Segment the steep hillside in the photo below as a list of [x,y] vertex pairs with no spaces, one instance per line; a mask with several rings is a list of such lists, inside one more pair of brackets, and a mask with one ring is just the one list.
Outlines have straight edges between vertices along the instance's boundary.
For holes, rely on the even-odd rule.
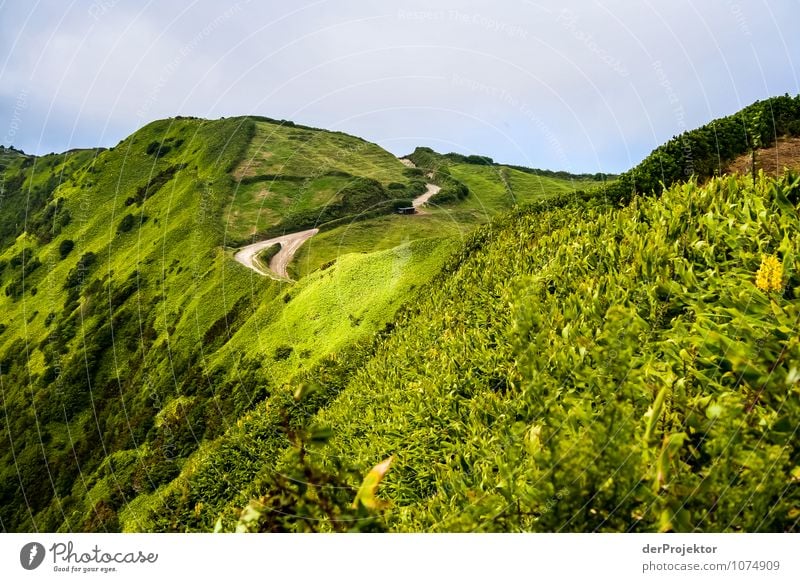
[[[495,164],[490,158],[415,150],[405,163],[360,138],[265,118],[175,119],[153,122],[109,150],[83,150],[38,157],[0,149],[0,416],[7,445],[0,449],[0,531],[50,531],[340,531],[592,531],[796,531],[799,475],[798,268],[800,177],[712,177],[738,157],[796,134],[800,99],[781,96],[676,138],[620,177],[569,174]],[[305,242],[288,269],[293,281],[264,277],[233,260],[242,245],[314,227],[321,230]],[[420,214],[396,214],[429,187],[433,196]],[[357,488],[371,468],[372,486]]]
[[410,198],[424,190],[424,180],[411,181],[404,174],[404,166],[392,155],[376,145],[353,136],[284,123],[280,124],[257,121],[252,141],[233,174],[239,182],[227,216],[227,244],[233,246],[271,236],[313,228],[331,229],[344,218],[353,217],[361,219],[374,215],[392,213],[397,200]]
[[71,178],[74,172],[98,154],[102,150],[74,150],[61,154],[51,154],[40,157],[29,156],[18,150],[0,146],[0,248],[4,248],[25,231],[33,234],[39,239],[45,241],[59,225],[52,224],[55,219],[60,223],[67,223],[70,219],[69,214],[61,211],[58,205],[64,203],[53,197],[54,190],[64,181]]
[[[249,122],[243,119],[209,123],[198,120],[180,119],[150,124],[109,151],[60,156],[31,159],[31,168],[37,179],[45,181],[42,204],[47,215],[39,230],[28,226],[0,255],[8,265],[1,276],[3,333],[0,337],[0,380],[4,389],[3,411],[9,445],[3,449],[0,509],[4,529],[54,529],[65,523],[80,530],[86,501],[82,478],[114,451],[139,448],[154,438],[153,425],[156,414],[183,389],[188,370],[199,357],[193,349],[197,341],[253,284],[228,264],[220,250],[223,232],[218,219],[234,180],[228,175],[249,141]],[[192,300],[225,279],[228,296],[192,309]],[[63,168],[80,155],[85,163]],[[101,517],[109,509],[101,504],[95,513]]]
[[[762,177],[754,189],[747,180],[717,179],[700,189],[692,183],[672,188],[658,200],[637,200],[622,210],[588,204],[572,204],[538,212],[516,212],[468,242],[452,275],[435,283],[430,297],[398,322],[393,335],[316,422],[335,427],[335,435],[324,456],[345,459],[364,470],[392,454],[396,460],[383,489],[392,506],[385,519],[395,530],[680,531],[796,531],[800,450],[795,432],[800,423],[800,344],[796,335],[800,310],[800,222],[797,217],[800,180],[793,176],[777,182]],[[774,268],[764,257],[776,256]]]
[[[275,215],[267,228],[285,229],[298,222],[298,199],[310,192],[319,197],[306,206],[308,218],[334,208],[339,219],[372,207],[371,196],[390,201],[387,180],[409,181],[394,156],[357,138],[264,119],[236,118],[217,121],[181,118],[151,123],[109,151],[79,151],[37,158],[10,149],[3,152],[5,246],[0,246],[0,382],[3,391],[2,414],[7,442],[0,464],[0,524],[4,530],[117,530],[117,513],[137,495],[154,491],[177,475],[194,450],[223,433],[237,418],[297,373],[316,365],[318,360],[381,329],[411,292],[430,278],[453,247],[439,238],[420,246],[407,236],[405,244],[381,254],[353,256],[295,286],[258,276],[232,260],[232,216],[250,220],[259,230],[258,213],[243,196],[248,187],[282,185],[267,196]],[[97,470],[125,471],[125,481],[98,484]],[[310,168],[340,182],[329,192],[313,181]],[[286,149],[294,136],[302,146]]]
[[[796,430],[800,423],[800,343],[796,334],[800,312],[800,178],[793,175],[778,181],[762,176],[754,188],[749,179],[719,178],[700,188],[693,182],[671,188],[659,199],[637,198],[622,210],[599,199],[580,201],[564,197],[514,212],[479,230],[420,295],[419,302],[403,310],[387,338],[319,369],[319,375],[298,381],[296,395],[256,409],[191,468],[166,499],[142,514],[146,528],[211,530],[214,526],[247,530],[385,529],[404,531],[797,531],[800,459]],[[391,456],[393,463],[379,490],[387,507],[357,512],[349,506],[361,478],[373,465]],[[302,397],[309,381],[318,385],[310,397]]]
[[800,137],[800,95],[791,98],[788,94],[756,102],[732,115],[714,120],[702,127],[685,132],[657,148],[635,167],[619,176],[617,180],[605,187],[605,196],[610,200],[624,203],[637,193],[648,194],[653,192],[658,193],[664,188],[694,176],[701,182],[713,176],[723,174],[737,157],[750,153],[755,150],[772,146],[780,138],[787,136]]

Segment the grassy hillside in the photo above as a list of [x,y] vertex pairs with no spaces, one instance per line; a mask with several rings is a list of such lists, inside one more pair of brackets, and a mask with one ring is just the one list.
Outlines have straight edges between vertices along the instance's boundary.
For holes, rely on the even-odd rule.
[[355,176],[369,176],[383,183],[402,181],[404,166],[389,152],[363,139],[343,133],[321,130],[288,123],[276,123],[253,118],[257,121],[255,134],[234,174],[237,179],[250,178],[261,175],[302,176],[314,176],[334,171]]
[[[800,314],[798,263],[800,180],[792,177],[778,182],[762,178],[756,187],[735,178],[714,180],[702,189],[692,184],[675,187],[658,200],[637,200],[623,210],[591,205],[570,205],[541,212],[518,212],[473,237],[451,277],[436,282],[430,298],[397,324],[395,333],[319,419],[337,429],[326,456],[346,458],[364,470],[390,453],[397,457],[383,492],[394,505],[385,518],[393,530],[679,531],[795,531],[800,503],[796,486],[800,453],[794,433],[800,423],[797,321]],[[772,291],[763,291],[755,284],[763,256],[775,255],[781,272]]]
[[[622,210],[595,198],[585,202],[562,198],[513,212],[476,232],[443,271],[395,321],[392,334],[344,360],[317,369],[318,391],[307,399],[284,399],[253,411],[191,470],[190,475],[157,510],[159,529],[220,527],[250,530],[381,529],[412,531],[797,531],[800,453],[795,432],[800,423],[800,346],[796,333],[800,307],[799,221],[800,177],[777,180],[762,177],[754,187],[748,179],[725,178],[673,187],[659,199],[637,199]],[[385,510],[357,513],[348,506],[362,477],[375,463],[392,456],[394,465],[379,487]],[[280,476],[304,475],[309,487],[295,487]],[[336,497],[332,485],[350,492]]]
[[[279,184],[268,200],[278,229],[291,224],[298,195],[314,194],[306,207],[318,214],[317,202],[347,214],[361,212],[365,192],[387,198],[388,180],[406,180],[402,165],[390,154],[356,138],[262,119],[238,118],[214,121],[180,118],[151,123],[108,151],[79,151],[37,158],[12,150],[3,150],[3,225],[6,241],[0,248],[0,382],[3,388],[2,417],[9,440],[0,460],[0,526],[5,530],[118,530],[118,512],[138,495],[148,495],[177,476],[194,450],[223,433],[242,415],[287,380],[345,346],[368,337],[383,327],[410,293],[433,275],[451,247],[440,239],[421,245],[408,237],[383,254],[353,255],[295,287],[260,277],[233,261],[225,245],[231,243],[231,215],[240,215],[242,231],[255,214],[242,195],[250,187]],[[127,471],[125,479],[98,485],[96,471]],[[245,165],[255,172],[285,172],[274,177],[248,174]],[[303,184],[302,192],[287,185]]]
[[[797,531],[800,473],[798,383],[798,268],[800,177],[709,178],[708,132],[733,127],[741,117],[712,123],[676,143],[697,143],[695,180],[684,183],[671,172],[659,197],[637,195],[659,168],[680,167],[686,151],[669,143],[614,183],[601,175],[573,175],[494,164],[489,158],[417,150],[409,156],[420,167],[407,169],[389,153],[358,138],[264,118],[241,117],[214,121],[183,117],[150,123],[113,148],[37,157],[0,149],[0,413],[7,445],[0,450],[0,529],[4,531],[381,531]],[[234,247],[266,236],[319,225],[322,231],[305,243],[290,268],[297,281],[274,281],[233,261]],[[796,101],[786,96],[745,109],[747,119],[772,107],[774,121],[760,123],[748,138],[793,132]],[[391,208],[419,194],[428,180],[442,187],[422,215],[396,215]],[[719,140],[719,157],[741,155],[737,133]],[[377,466],[378,498],[369,486],[355,492],[368,471]]]
[[404,172],[404,167],[392,154],[373,144],[352,136],[289,124],[279,124],[261,121],[255,124],[255,133],[241,161],[233,173],[240,182],[227,214],[227,243],[232,246],[273,235],[316,227],[326,228],[329,222],[365,214],[387,214],[393,210],[392,201],[406,197],[406,190],[417,191],[420,184],[413,185]]
[[[369,252],[393,247],[405,241],[431,237],[448,237],[463,240],[478,226],[484,224],[500,213],[509,211],[516,206],[567,193],[596,189],[604,183],[599,177],[550,172],[494,164],[466,163],[467,158],[453,154],[440,155],[426,148],[418,148],[409,158],[419,162],[420,168],[404,171],[410,181],[423,179],[441,185],[443,193],[434,196],[425,208],[426,214],[410,216],[385,215],[365,220],[348,220],[310,240],[298,253],[292,271],[293,277],[302,277],[342,255],[353,252]],[[461,194],[447,195],[457,188],[463,189]]]
[[463,183],[469,188],[471,195],[453,206],[454,208],[468,210],[479,216],[484,215],[487,219],[511,209],[516,205],[529,203],[549,197],[581,190],[590,190],[600,186],[602,182],[590,179],[568,179],[537,175],[506,166],[494,165],[455,164],[449,166],[449,175]]
[[[218,249],[223,237],[219,218],[234,180],[228,175],[250,139],[247,119],[208,123],[199,120],[181,119],[152,123],[111,150],[96,152],[32,159],[31,169],[46,168],[47,199],[41,205],[50,216],[38,230],[30,227],[2,250],[0,260],[8,265],[0,276],[3,332],[0,336],[0,378],[4,390],[3,413],[10,444],[3,449],[0,506],[3,528],[16,530],[55,529],[63,524],[78,530],[113,510],[113,504],[100,504],[94,514],[87,511],[82,476],[92,472],[113,450],[138,450],[154,437],[154,416],[183,390],[188,368],[199,355],[193,352],[199,337],[252,286],[246,276],[229,267]],[[192,308],[191,299],[224,278],[228,295]]]

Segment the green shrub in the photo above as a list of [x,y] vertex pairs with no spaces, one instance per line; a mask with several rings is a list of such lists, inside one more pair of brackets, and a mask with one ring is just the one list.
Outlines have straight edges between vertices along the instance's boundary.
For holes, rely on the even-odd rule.
[[61,260],[65,259],[71,252],[74,247],[74,241],[67,239],[63,239],[59,245],[59,256]]
[[76,266],[70,271],[64,284],[64,289],[72,289],[81,285],[86,278],[91,268],[95,263],[97,259],[96,253],[89,251],[91,252],[84,253],[77,262]]
[[124,205],[129,206],[133,203],[140,205],[148,198],[159,192],[170,180],[174,178],[177,173],[186,167],[185,163],[172,165],[152,176],[145,184],[137,188],[135,196],[127,198]]
[[280,361],[288,359],[291,355],[293,351],[293,347],[286,345],[282,345],[275,348],[274,355],[274,361]]
[[136,223],[137,222],[134,216],[130,214],[126,214],[123,218],[118,225],[117,229],[117,233],[120,234],[126,233],[132,230]]
[[444,183],[440,191],[431,198],[431,202],[437,204],[443,204],[460,201],[467,197],[469,194],[469,188],[464,184],[453,179],[447,179]]

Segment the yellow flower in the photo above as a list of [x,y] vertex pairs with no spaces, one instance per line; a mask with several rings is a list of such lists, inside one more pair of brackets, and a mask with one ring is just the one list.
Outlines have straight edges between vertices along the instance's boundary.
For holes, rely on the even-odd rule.
[[761,264],[756,276],[756,286],[763,291],[768,292],[773,291],[777,292],[782,290],[783,286],[783,273],[782,264],[775,255],[763,255]]

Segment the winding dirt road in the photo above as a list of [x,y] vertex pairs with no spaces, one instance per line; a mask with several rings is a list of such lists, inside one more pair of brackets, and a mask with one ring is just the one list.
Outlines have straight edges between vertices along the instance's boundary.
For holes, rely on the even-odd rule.
[[430,183],[426,183],[426,192],[413,200],[412,204],[418,214],[427,214],[423,209],[422,211],[422,206],[426,204],[431,197],[438,193],[442,189],[438,186]]
[[[431,183],[426,183],[426,192],[416,198],[411,202],[417,214],[427,214],[422,208],[429,200],[432,197],[440,191],[440,187]],[[409,168],[416,168],[417,166],[410,160],[406,158],[398,158],[403,165]],[[432,178],[432,173],[428,172],[427,177]]]
[[[267,276],[278,279],[289,279],[287,268],[297,251],[304,242],[319,232],[317,228],[280,236],[248,245],[238,250],[234,255],[234,259],[241,264],[261,275]],[[433,196],[439,192],[441,187],[430,183],[426,183],[426,192],[414,199],[412,204],[417,214],[427,214],[422,208],[429,200]],[[280,244],[280,250],[270,259],[268,272],[262,269],[256,260],[257,255],[263,250],[275,244]],[[410,160],[403,158],[399,160],[406,166],[411,168],[416,167]]]
[[[262,275],[280,279],[290,279],[287,270],[288,265],[296,252],[304,242],[320,231],[315,228],[265,240],[244,247],[235,253],[234,257],[236,261]],[[269,263],[269,273],[262,270],[256,261],[256,255],[273,244],[279,244],[281,248],[271,259]]]

